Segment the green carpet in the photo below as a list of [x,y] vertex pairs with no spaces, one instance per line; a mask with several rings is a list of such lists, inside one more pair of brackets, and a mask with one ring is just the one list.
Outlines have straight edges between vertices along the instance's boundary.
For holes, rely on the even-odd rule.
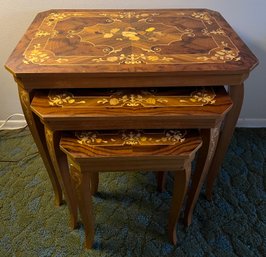
[[190,257],[212,256],[266,256],[266,179],[265,175],[266,167],[266,129],[237,129],[229,149],[214,191],[213,201],[209,202],[201,195],[195,210],[192,224],[187,230],[180,224],[177,229],[179,244],[175,247],[168,242],[167,233],[167,218],[171,196],[172,179],[168,176],[167,192],[160,194],[156,192],[156,181],[153,173],[102,173],[100,177],[99,194],[93,198],[95,208],[96,226],[95,246],[94,250],[85,251],[83,247],[84,237],[83,227],[72,231],[68,225],[68,210],[66,205],[55,207],[51,186],[43,164],[28,130],[0,133],[0,257],[32,257],[106,256],[127,257],[186,256]]

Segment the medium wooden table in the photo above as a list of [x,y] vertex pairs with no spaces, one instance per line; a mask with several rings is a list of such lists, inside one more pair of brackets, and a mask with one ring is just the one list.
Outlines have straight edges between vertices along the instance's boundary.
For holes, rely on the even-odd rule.
[[[216,149],[214,143],[206,162],[202,168],[208,170],[207,191],[207,197],[211,197],[214,181],[217,175],[233,133],[241,109],[244,93],[244,82],[248,77],[250,72],[258,63],[257,59],[219,13],[205,9],[169,9],[167,10],[52,10],[39,13],[7,61],[6,67],[13,75],[18,85],[20,99],[23,110],[30,129],[42,157],[55,191],[57,205],[62,201],[62,192],[46,145],[44,128],[41,122],[31,110],[31,101],[36,91],[44,89],[67,88],[127,88],[211,86],[227,85],[233,102],[233,106],[224,121]],[[216,127],[212,134],[213,142],[218,139],[219,131]],[[199,128],[207,128],[203,121]]]

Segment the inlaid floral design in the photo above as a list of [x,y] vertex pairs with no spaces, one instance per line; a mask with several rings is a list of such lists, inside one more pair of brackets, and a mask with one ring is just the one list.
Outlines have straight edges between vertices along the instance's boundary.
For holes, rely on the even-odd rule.
[[119,146],[128,145],[132,146],[139,145],[172,145],[184,142],[186,134],[186,130],[171,129],[173,130],[168,130],[148,132],[144,130],[123,130],[115,132],[111,132],[89,131],[75,132],[75,136],[79,144],[83,144],[91,146]]
[[50,36],[48,37],[52,38],[55,37],[58,33],[58,31],[54,30],[50,31],[52,32],[48,31],[50,32],[43,30],[38,30],[35,34],[35,38],[44,37]]
[[44,20],[44,24],[50,27],[57,24],[57,23],[66,19],[72,17],[84,16],[84,13],[80,12],[66,12],[60,13],[61,12],[57,13],[50,13]]
[[[40,25],[23,54],[23,58],[22,62],[27,65],[31,64],[38,65],[53,65],[57,66],[64,65],[122,65],[162,64],[166,65],[173,64],[217,63],[236,62],[241,61],[239,50],[232,42],[226,32],[211,13],[205,11],[193,12],[195,11],[177,12],[172,13],[173,16],[182,22],[178,24],[166,22],[169,16],[165,16],[165,12],[121,11],[110,11],[106,12],[96,11],[92,12],[86,11],[75,12],[69,11],[59,11],[48,14]],[[87,44],[88,48],[91,48],[89,56],[84,50],[79,56],[75,53],[66,55],[60,55],[52,51],[53,47],[49,46],[50,42],[59,42],[64,39],[63,36],[68,40],[72,40],[79,46],[78,40],[83,43],[81,48]],[[182,46],[190,43],[189,37],[195,38],[195,43],[198,37],[202,38],[202,36],[209,37],[216,47],[212,49],[206,49],[206,52],[194,48],[196,44],[192,45],[193,54],[177,51],[178,47],[173,47],[173,44],[180,44],[177,42],[183,41]],[[60,31],[54,30],[59,23],[67,20],[71,22],[72,17],[74,20],[78,17],[83,18],[86,20],[98,18],[100,22],[91,24],[85,23],[68,31]],[[196,28],[189,26],[185,28],[185,24],[190,24],[190,19],[200,21]]]
[[208,13],[204,12],[193,12],[191,16],[198,19],[202,20],[208,24],[212,24],[212,22],[211,18]]
[[213,98],[215,98],[215,94],[214,96],[209,94],[209,92],[204,89],[198,91],[196,91],[191,94],[192,98],[191,96],[190,101],[195,102],[200,102],[206,104],[213,104],[217,101]]
[[[94,144],[107,144],[108,142],[108,140],[104,140],[98,133],[99,132],[91,131],[85,131],[81,132],[76,132],[75,134],[78,139],[78,143],[83,144],[89,144],[87,145]],[[112,142],[116,140],[108,139]]]
[[65,103],[66,104],[83,104],[86,102],[84,101],[76,101],[76,100],[73,94],[67,91],[53,91],[55,90],[51,91],[50,92],[48,96],[49,105],[54,106],[58,106],[63,107]]
[[213,57],[211,57],[212,60],[216,60],[229,61],[235,60],[236,61],[240,60],[240,57],[238,57],[238,53],[237,53],[234,51],[230,49],[222,49],[218,51],[217,50]]
[[35,63],[37,64],[44,63],[50,58],[50,55],[45,51],[43,51],[40,44],[37,44],[33,46],[33,50],[31,50],[27,56],[23,61],[24,64]]
[[225,31],[221,28],[217,28],[219,29],[208,31],[207,29],[203,29],[203,31],[202,29],[203,35],[207,36],[211,36],[213,33],[213,35],[217,35],[226,36],[226,35]]
[[165,136],[155,141],[158,142],[171,142],[173,143],[184,142],[185,138],[186,132],[182,132],[179,130],[169,130],[165,131]]
[[141,131],[135,130],[137,131],[122,132],[122,140],[124,140],[124,144],[127,145],[136,145],[141,143],[141,141],[145,141],[146,139],[147,138],[143,136]]
[[126,11],[128,12],[111,13],[101,13],[100,16],[104,16],[110,18],[108,17],[115,19],[125,19],[138,18],[136,19],[152,17],[160,15],[158,14],[160,13],[155,13],[147,12],[141,13],[133,11]]
[[198,57],[199,60],[209,61],[207,60],[220,61],[224,61],[222,62],[231,61],[240,61],[241,59],[241,57],[239,57],[239,51],[232,46],[229,46],[229,44],[222,41],[221,43],[221,47],[218,48],[213,51],[213,54],[209,56],[206,56]]
[[125,94],[121,96],[119,96],[121,92],[119,92],[115,94],[110,98],[103,98],[97,101],[98,104],[104,104],[108,103],[111,106],[116,106],[118,105],[122,107],[123,106],[134,107],[141,106],[154,105],[157,103],[167,103],[168,101],[169,100],[162,98],[164,97],[157,97],[151,93],[147,91],[142,91],[141,94],[128,94],[130,95]]
[[216,95],[213,89],[204,87],[198,89],[194,91],[188,91],[187,94],[181,95],[177,93],[176,94],[168,95],[162,92],[158,92],[152,89],[140,90],[123,90],[105,91],[102,96],[100,95],[95,96],[91,95],[87,96],[81,95],[75,95],[69,91],[63,90],[50,90],[48,97],[48,101],[49,105],[58,107],[71,108],[119,108],[123,107],[128,108],[133,108],[166,107],[197,106],[203,106],[211,104],[215,104],[216,100]]
[[[161,49],[157,46],[167,46],[175,42],[182,41],[183,36],[194,37],[193,29],[174,26],[162,23],[151,23],[144,19],[138,19],[132,22],[121,20],[111,20],[105,23],[98,23],[94,25],[84,27],[83,29],[73,30],[68,31],[67,36],[69,38],[80,38],[80,42],[85,42],[96,47],[105,46],[104,51],[110,55],[110,53],[116,53],[123,52],[123,49],[130,48],[134,48],[141,49],[143,53],[137,54],[136,52],[131,54],[138,56],[145,61],[141,56],[146,56],[146,52],[153,53],[160,52],[155,50],[154,49],[156,45],[158,49]],[[108,56],[105,58],[96,58],[92,61],[109,61]],[[131,62],[125,61],[125,64],[136,64],[131,58]],[[153,59],[149,61],[156,61],[161,59],[158,56],[157,59]],[[133,57],[131,55],[123,53],[124,56]],[[116,61],[122,60],[122,55]],[[162,56],[161,58],[168,56]]]
[[155,63],[159,61],[162,63],[172,63],[170,62],[174,59],[173,58],[167,57],[163,57],[159,55],[155,55],[135,54],[129,54],[131,55],[120,54],[120,56],[113,56],[105,58],[96,58],[92,60],[93,62],[98,63],[106,62],[106,61],[111,63],[112,62],[117,62],[117,61],[121,64],[141,64],[150,63],[154,62]]

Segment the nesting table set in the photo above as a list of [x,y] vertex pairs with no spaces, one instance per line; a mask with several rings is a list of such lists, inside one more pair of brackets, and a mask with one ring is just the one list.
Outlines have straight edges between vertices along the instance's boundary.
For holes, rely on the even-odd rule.
[[[12,73],[17,84],[22,107],[31,132],[49,175],[55,195],[55,205],[61,205],[63,197],[63,191],[69,208],[72,228],[76,227],[79,209],[86,233],[85,247],[91,248],[93,243],[93,220],[91,196],[97,191],[99,181],[98,172],[107,171],[152,171],[157,173],[159,189],[163,191],[166,171],[172,171],[175,175],[172,205],[170,210],[168,230],[170,240],[176,244],[176,234],[175,227],[185,198],[184,220],[187,226],[191,223],[193,210],[206,177],[206,196],[211,199],[213,186],[232,136],[241,109],[244,93],[244,82],[248,77],[250,72],[258,63],[257,59],[219,13],[205,9],[167,9],[163,10],[52,10],[39,13],[7,61],[6,68]],[[196,167],[189,187],[191,163],[197,151]]]

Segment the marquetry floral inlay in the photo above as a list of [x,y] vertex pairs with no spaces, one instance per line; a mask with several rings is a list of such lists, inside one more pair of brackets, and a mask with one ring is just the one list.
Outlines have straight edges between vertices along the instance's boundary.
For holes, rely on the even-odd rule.
[[168,130],[166,131],[165,132],[165,136],[160,138],[161,139],[156,140],[156,142],[170,142],[175,143],[184,142],[185,138],[185,136],[186,132],[182,132],[179,130]]
[[240,61],[241,59],[241,57],[239,57],[239,51],[236,49],[230,46],[229,45],[229,44],[222,41],[221,44],[221,46],[213,51],[213,55],[208,56],[204,56],[198,57],[199,60],[203,60],[206,61],[210,60],[217,61],[225,61],[223,62],[230,61]]
[[71,17],[80,17],[84,16],[83,13],[77,12],[64,12],[62,13],[50,13],[44,20],[44,24],[48,26],[52,26],[57,24],[59,22]]
[[215,98],[215,95],[208,94],[210,93],[204,89],[203,89],[201,90],[196,91],[191,94],[192,98],[191,96],[190,101],[195,102],[199,102],[205,104],[213,104],[217,101],[213,98]]
[[65,104],[83,104],[86,102],[84,101],[76,101],[76,100],[73,94],[67,91],[53,91],[55,90],[51,91],[50,92],[48,96],[49,105],[54,106],[61,106],[61,107]]
[[26,59],[23,60],[23,63],[27,64],[32,63],[36,63],[36,64],[40,63],[44,63],[50,58],[49,54],[41,49],[41,45],[39,44],[37,44],[33,46],[33,50],[30,51]]
[[132,145],[130,146],[137,145],[172,145],[184,142],[186,133],[186,131],[177,130],[176,128],[171,130],[166,130],[158,132],[147,132],[143,130],[124,130],[116,132],[109,132],[88,131],[76,132],[75,135],[79,144],[94,146],[115,146]]
[[[106,12],[98,11],[93,12],[85,11],[66,11],[62,12],[58,11],[47,15],[41,23],[23,54],[22,62],[27,65],[31,64],[40,65],[53,65],[57,66],[64,65],[113,65],[173,64],[218,63],[224,63],[232,61],[237,62],[241,60],[239,51],[225,31],[220,25],[211,12],[202,11],[194,12],[195,11],[174,12],[170,15],[166,11],[160,12],[138,11],[110,11]],[[214,48],[210,49],[203,46],[199,48],[196,39],[204,37],[208,37]],[[67,41],[73,44],[73,51],[69,48],[66,54],[56,47],[66,45]],[[72,23],[71,29],[64,31],[62,26],[58,26],[62,21]],[[197,26],[191,27],[191,20],[201,21],[196,22]],[[82,49],[79,55],[77,49]],[[192,53],[187,52],[191,47]],[[92,22],[96,19],[98,23]],[[179,50],[184,48],[185,52]],[[75,21],[79,18],[79,23]],[[87,22],[82,23],[83,20]],[[60,27],[60,34],[58,27]]]
[[49,105],[54,106],[68,108],[80,108],[78,107],[87,108],[122,108],[120,107],[135,108],[164,107],[199,106],[203,106],[216,103],[216,98],[215,100],[216,95],[212,88],[207,88],[203,87],[198,89],[194,91],[187,92],[187,95],[181,95],[177,93],[168,95],[162,91],[157,92],[156,88],[155,90],[150,89],[144,90],[121,90],[103,91],[103,96],[99,95],[95,96],[91,95],[87,96],[81,95],[75,95],[69,91],[63,90],[50,90],[48,97],[48,101]]
[[112,63],[113,62],[118,62],[121,64],[141,64],[150,63],[154,62],[155,63],[159,61],[162,63],[169,63],[174,59],[172,58],[158,55],[154,55],[136,54],[129,54],[131,55],[120,54],[119,56],[115,56],[103,58],[96,58],[91,61],[93,61],[97,63],[106,62]]
[[141,91],[140,94],[122,94],[121,96],[122,91],[115,93],[112,98],[103,98],[97,101],[97,104],[107,104],[107,103],[111,106],[115,106],[120,105],[121,107],[124,106],[132,107],[152,105],[159,103],[163,104],[168,102],[168,100],[163,98],[164,97],[157,97],[150,92],[148,91]]
[[158,13],[141,13],[132,11],[128,11],[128,12],[108,13],[101,13],[100,16],[108,17],[108,18],[110,17],[114,19],[125,19],[138,18],[136,19],[152,17],[157,16],[160,14]]
[[199,19],[211,25],[212,23],[211,17],[210,17],[208,13],[204,12],[193,12],[192,15],[192,17]]
[[[122,140],[124,140],[124,144],[127,145],[134,145],[141,144],[141,142],[145,141],[148,139],[146,137],[141,134],[144,134],[140,131],[136,130],[137,131],[122,132]],[[151,138],[150,138],[147,140],[151,140]]]
[[218,51],[216,51],[216,53],[210,58],[213,60],[232,61],[238,61],[242,58],[238,57],[238,53],[231,49],[228,49],[224,48],[226,49],[222,49]]
[[[126,30],[118,28],[113,28],[109,30],[105,31],[98,31],[94,33],[100,34],[103,36],[102,37],[106,39],[113,38],[118,41],[122,41],[126,39],[132,41],[138,41],[143,37],[147,37],[147,40],[154,41],[159,41],[157,40],[159,39],[154,36],[159,36],[160,37],[164,35],[164,33],[155,31],[157,29],[153,27],[148,27],[148,28],[142,31],[138,31],[134,28],[131,27]],[[75,36],[75,31],[70,31],[69,34],[73,37],[74,34]],[[81,32],[77,34],[81,35]],[[88,30],[90,29],[89,27]]]
[[226,35],[225,31],[221,28],[217,28],[219,29],[208,31],[207,29],[203,29],[203,31],[202,29],[203,35],[207,36],[211,36],[213,33],[213,35],[217,35],[226,36]]
[[[125,47],[130,46],[131,41],[142,41],[140,42],[148,47],[146,48],[151,48],[155,42],[160,45],[165,44],[166,45],[177,41],[181,41],[183,36],[186,35],[190,37],[194,37],[195,35],[192,29],[184,29],[182,30],[173,26],[161,24],[156,24],[152,25],[148,24],[144,19],[130,26],[128,23],[120,22],[114,22],[112,27],[108,26],[105,24],[97,24],[93,26],[85,27],[81,30],[72,30],[68,31],[67,37],[72,38],[75,36],[79,36],[82,42],[89,42],[95,45],[105,44],[111,47],[114,41],[122,41],[127,40],[123,43]],[[137,44],[132,44],[132,46],[137,46]],[[142,22],[144,24],[141,26]]]
[[[78,143],[83,144],[89,144],[87,145],[94,144],[107,144],[108,142],[108,140],[105,140],[100,137],[100,135],[98,135],[98,132],[92,131],[85,131],[81,132],[76,132],[75,134],[78,139]],[[114,139],[110,139],[111,141],[115,141]]]
[[35,38],[43,37],[47,37],[49,36],[51,38],[55,37],[58,33],[58,31],[54,30],[50,32],[43,30],[38,30],[35,34]]
[[[182,41],[183,36],[192,37],[196,37],[192,29],[175,26],[169,24],[165,24],[161,22],[157,23],[151,23],[142,17],[131,23],[127,20],[111,20],[105,23],[98,23],[94,25],[84,27],[83,29],[73,30],[68,31],[67,38],[80,38],[80,42],[85,42],[95,47],[101,47],[105,55],[97,58],[93,58],[92,61],[97,63],[98,62],[104,63],[109,62],[123,64],[137,64],[155,62],[170,62],[174,59],[165,55],[158,54],[161,50],[160,46],[168,46],[175,42]],[[135,53],[128,54],[123,50],[129,48],[142,50]]]

